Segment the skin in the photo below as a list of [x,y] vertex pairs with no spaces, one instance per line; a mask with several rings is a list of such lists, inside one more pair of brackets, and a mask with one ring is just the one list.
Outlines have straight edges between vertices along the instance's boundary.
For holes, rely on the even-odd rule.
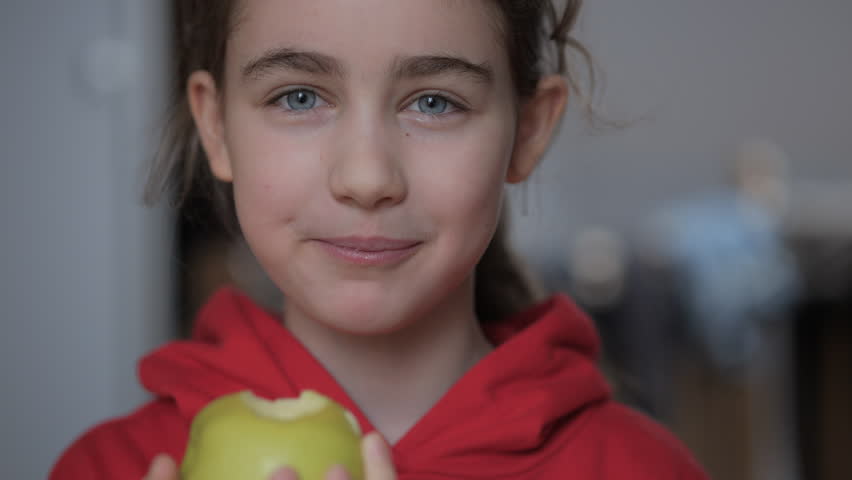
[[[285,294],[284,324],[337,379],[388,442],[396,443],[464,373],[491,350],[473,310],[473,270],[496,228],[505,183],[525,180],[544,153],[565,106],[568,88],[560,76],[544,76],[534,97],[519,103],[512,83],[508,56],[495,25],[495,11],[485,0],[425,2],[418,0],[246,0],[226,52],[224,81],[219,86],[207,72],[194,72],[186,82],[190,105],[215,177],[233,184],[239,221],[247,242],[270,277]],[[355,265],[330,255],[323,245],[326,238],[383,236],[417,242],[406,259],[387,265]],[[364,448],[369,480],[396,478],[384,443],[378,435],[367,435]],[[169,459],[154,462],[149,480],[176,478]],[[450,57],[480,68],[445,68],[448,62],[429,62],[427,57]],[[257,61],[270,52],[289,53],[271,64]],[[340,472],[330,472],[329,479],[346,477]],[[293,52],[311,52],[310,59]]]

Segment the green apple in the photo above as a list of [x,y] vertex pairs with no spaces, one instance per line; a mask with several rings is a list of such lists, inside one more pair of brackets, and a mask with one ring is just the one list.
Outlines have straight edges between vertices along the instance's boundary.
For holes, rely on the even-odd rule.
[[355,417],[339,404],[324,396],[306,389],[298,398],[270,400],[259,398],[248,390],[223,396],[210,403],[195,417],[191,426],[189,442],[181,468],[181,480],[267,480],[271,474],[282,467],[288,466],[297,471],[301,480],[323,480],[328,470],[337,464],[343,466],[354,480],[363,480],[363,468],[360,448],[361,432]]

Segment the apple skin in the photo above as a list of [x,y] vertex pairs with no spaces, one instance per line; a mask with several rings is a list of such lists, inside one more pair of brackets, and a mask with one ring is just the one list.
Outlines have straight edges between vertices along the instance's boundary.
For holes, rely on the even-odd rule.
[[297,471],[301,480],[323,480],[329,469],[336,465],[342,465],[354,480],[363,480],[363,466],[360,448],[361,434],[352,416],[339,404],[314,392],[308,392],[328,402],[322,408],[293,419],[274,418],[252,407],[253,402],[269,403],[246,391],[222,396],[209,404],[194,418],[190,431],[190,438],[181,468],[181,480],[268,480],[271,474],[286,465]]

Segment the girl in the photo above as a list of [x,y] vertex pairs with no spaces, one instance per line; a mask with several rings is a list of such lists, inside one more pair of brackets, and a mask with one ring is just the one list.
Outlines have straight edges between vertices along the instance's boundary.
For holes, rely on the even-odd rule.
[[[219,395],[249,388],[266,397],[291,397],[308,388],[327,394],[353,411],[365,432],[364,451],[368,480],[473,478],[680,479],[706,478],[686,450],[663,428],[612,401],[596,362],[599,344],[591,323],[569,300],[559,295],[532,307],[533,295],[505,249],[500,223],[504,184],[524,181],[541,158],[560,119],[573,81],[542,70],[546,49],[579,45],[568,35],[582,2],[569,0],[563,13],[546,0],[179,0],[180,86],[160,172],[180,187],[206,181],[235,213],[241,235],[286,298],[281,316],[270,314],[233,289],[216,293],[199,315],[192,340],[169,344],[141,361],[140,378],[156,399],[130,415],[96,427],[71,446],[52,471],[51,480],[85,479],[175,479],[193,414]],[[281,470],[274,478],[295,478],[293,471]],[[348,478],[340,469],[329,472],[328,478]]]

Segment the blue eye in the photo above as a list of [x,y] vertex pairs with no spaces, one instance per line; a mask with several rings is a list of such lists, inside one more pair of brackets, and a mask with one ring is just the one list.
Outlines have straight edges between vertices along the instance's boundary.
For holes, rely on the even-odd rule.
[[450,102],[444,97],[437,95],[424,95],[417,101],[420,112],[432,115],[437,115],[445,113],[450,105]]
[[279,103],[286,102],[286,107],[291,110],[303,111],[313,109],[317,102],[317,94],[309,90],[299,89],[286,93],[279,101]]

